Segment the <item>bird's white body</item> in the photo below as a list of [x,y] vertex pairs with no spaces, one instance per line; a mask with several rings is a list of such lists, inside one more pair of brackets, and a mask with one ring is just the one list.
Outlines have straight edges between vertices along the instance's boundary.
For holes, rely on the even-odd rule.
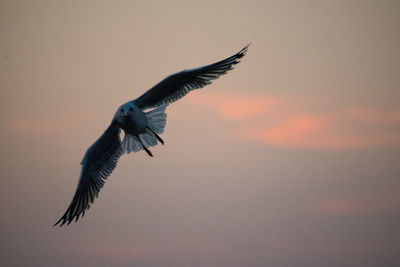
[[121,128],[124,130],[125,134],[122,144],[123,151],[124,153],[137,152],[143,149],[151,156],[153,156],[151,152],[147,148],[157,145],[159,140],[163,145],[165,143],[158,134],[163,134],[166,123],[166,119],[165,106],[162,106],[148,112],[144,112],[140,110],[122,118],[122,123]]

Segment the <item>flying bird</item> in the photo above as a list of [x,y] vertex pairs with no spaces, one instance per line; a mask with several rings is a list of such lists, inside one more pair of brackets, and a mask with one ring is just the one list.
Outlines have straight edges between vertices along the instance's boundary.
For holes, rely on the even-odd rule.
[[[139,97],[120,106],[117,110],[109,126],[94,144],[86,152],[81,163],[81,173],[75,194],[69,206],[64,214],[54,225],[70,224],[73,220],[77,221],[79,217],[83,217],[86,211],[97,197],[106,180],[115,168],[120,157],[125,153],[137,152],[143,150],[151,157],[154,157],[149,148],[159,143],[164,144],[163,140],[159,135],[163,133],[166,123],[166,107],[184,96],[191,91],[208,85],[213,80],[226,73],[234,67],[245,54],[249,46],[249,44],[237,53],[230,57],[212,64],[197,68],[178,72],[167,77]],[[121,129],[125,132],[122,142],[120,136]]]

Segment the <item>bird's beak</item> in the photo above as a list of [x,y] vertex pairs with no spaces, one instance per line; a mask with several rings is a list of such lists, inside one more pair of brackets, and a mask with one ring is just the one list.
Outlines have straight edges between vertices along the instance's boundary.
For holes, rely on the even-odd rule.
[[123,113],[122,111],[122,116],[124,117],[128,117],[128,112],[124,111]]

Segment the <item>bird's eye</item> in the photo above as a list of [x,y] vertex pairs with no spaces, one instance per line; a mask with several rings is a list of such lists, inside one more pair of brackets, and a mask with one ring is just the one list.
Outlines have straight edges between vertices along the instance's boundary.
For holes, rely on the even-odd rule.
[[122,108],[121,107],[120,112],[124,112],[124,109]]
[[129,111],[132,112],[133,110],[132,106],[131,108],[130,106]]

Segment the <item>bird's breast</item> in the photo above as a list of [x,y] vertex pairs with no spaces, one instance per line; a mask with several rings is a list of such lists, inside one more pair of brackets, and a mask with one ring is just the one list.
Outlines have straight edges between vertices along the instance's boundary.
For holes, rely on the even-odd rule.
[[138,111],[137,113],[128,115],[122,119],[122,123],[121,128],[126,132],[134,135],[139,134],[144,132],[147,126],[148,122],[147,118],[143,112],[139,113]]

